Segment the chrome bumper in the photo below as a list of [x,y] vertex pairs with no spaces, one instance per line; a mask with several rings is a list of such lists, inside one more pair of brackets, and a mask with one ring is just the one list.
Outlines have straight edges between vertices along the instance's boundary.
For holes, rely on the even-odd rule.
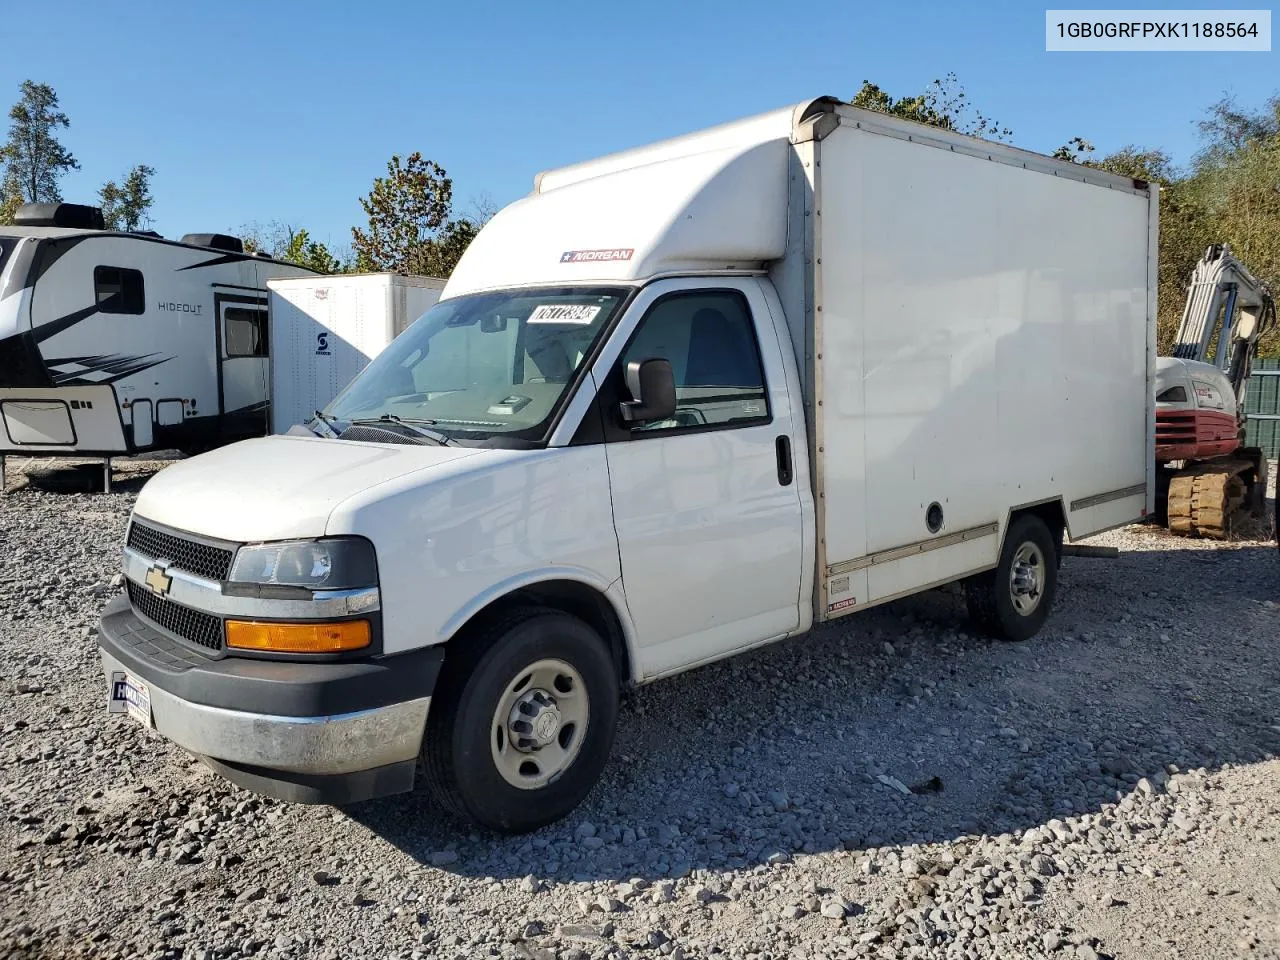
[[[423,697],[351,713],[309,717],[282,716],[233,710],[193,703],[170,694],[153,683],[148,683],[153,723],[157,732],[192,753],[234,764],[307,775],[337,775],[355,773],[415,759],[419,753],[431,697]],[[127,668],[106,652],[101,651],[104,675],[109,691],[113,673]]]

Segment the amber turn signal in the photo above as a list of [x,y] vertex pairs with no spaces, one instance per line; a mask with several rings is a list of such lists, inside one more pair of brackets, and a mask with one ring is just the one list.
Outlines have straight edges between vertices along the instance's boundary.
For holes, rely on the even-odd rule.
[[368,646],[371,641],[371,629],[368,620],[356,620],[336,622],[304,622],[282,623],[228,620],[226,624],[226,641],[227,647],[268,652],[293,653],[334,653],[358,649]]

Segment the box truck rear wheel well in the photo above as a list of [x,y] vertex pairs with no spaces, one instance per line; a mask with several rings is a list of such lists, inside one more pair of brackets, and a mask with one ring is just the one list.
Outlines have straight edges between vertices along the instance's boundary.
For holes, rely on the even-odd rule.
[[1020,516],[1028,514],[1037,516],[1046,524],[1053,536],[1057,554],[1057,562],[1061,562],[1063,542],[1066,528],[1066,519],[1064,507],[1060,498],[1040,503],[1012,509],[1004,529],[1005,533]]
[[1064,526],[1061,503],[1053,501],[1011,510],[996,567],[963,580],[966,604],[974,621],[990,634],[1011,641],[1028,640],[1038,632],[1048,617],[1056,597],[1057,575],[1062,553],[1061,543]]
[[572,580],[549,580],[520,588],[493,601],[470,618],[447,643],[446,659],[452,654],[447,652],[467,643],[498,620],[521,608],[537,608],[560,611],[581,619],[607,642],[617,675],[620,689],[625,690],[634,686],[635,678],[621,623],[610,601],[591,586]]

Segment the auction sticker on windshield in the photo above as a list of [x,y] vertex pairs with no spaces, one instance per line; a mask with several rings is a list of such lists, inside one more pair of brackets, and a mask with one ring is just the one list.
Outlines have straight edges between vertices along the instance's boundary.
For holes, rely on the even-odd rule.
[[557,305],[553,304],[541,304],[534,308],[528,319],[528,323],[553,323],[590,324],[602,309],[599,305],[572,304]]
[[110,713],[127,713],[145,726],[152,727],[151,705],[148,685],[124,671],[111,671],[111,692],[108,709]]

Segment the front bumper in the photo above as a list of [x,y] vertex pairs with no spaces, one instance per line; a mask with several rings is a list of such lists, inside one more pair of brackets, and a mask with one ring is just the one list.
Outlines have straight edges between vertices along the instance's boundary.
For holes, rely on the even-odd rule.
[[154,629],[135,616],[125,597],[118,597],[104,609],[98,638],[108,691],[115,671],[126,671],[149,686],[153,725],[162,736],[205,760],[228,779],[250,789],[294,802],[345,803],[411,790],[432,694],[444,652],[439,648],[355,662],[306,663],[236,658],[211,659]]

